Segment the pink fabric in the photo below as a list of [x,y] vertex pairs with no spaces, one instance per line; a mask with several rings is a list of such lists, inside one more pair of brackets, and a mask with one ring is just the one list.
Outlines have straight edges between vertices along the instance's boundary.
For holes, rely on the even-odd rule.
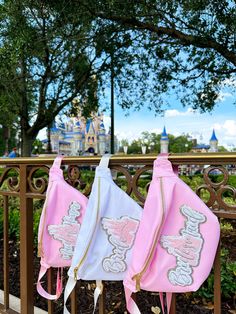
[[41,280],[49,267],[66,267],[70,266],[78,233],[83,219],[88,200],[82,193],[68,184],[64,179],[62,170],[60,168],[62,157],[58,156],[55,160],[53,165],[50,170],[49,175],[49,184],[46,194],[46,198],[43,210],[41,215],[38,233],[39,250],[41,258],[41,267],[37,284],[37,289],[40,295],[51,300],[56,299],[60,296],[62,289],[62,285],[59,271],[57,278],[57,291],[55,295],[48,294],[41,286]]
[[[153,176],[144,207],[144,211],[136,237],[133,249],[132,259],[124,282],[128,311],[132,314],[140,314],[137,306],[131,297],[131,293],[137,291],[136,286],[137,275],[144,269],[144,265],[147,264],[146,271],[142,274],[140,284],[141,288],[148,291],[167,292],[167,312],[169,312],[172,292],[179,292],[196,291],[208,276],[213,263],[217,247],[219,241],[220,231],[219,223],[216,217],[203,202],[183,181],[176,176],[169,161],[166,156],[161,156],[154,161]],[[152,247],[154,248],[152,258],[147,262]],[[153,242],[156,238],[156,244],[153,246]]]

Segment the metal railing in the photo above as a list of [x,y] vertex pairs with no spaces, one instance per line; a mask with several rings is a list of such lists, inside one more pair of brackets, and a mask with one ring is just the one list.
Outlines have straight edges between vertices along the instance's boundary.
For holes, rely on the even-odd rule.
[[[2,172],[0,179],[0,195],[2,199],[4,229],[3,236],[4,256],[3,261],[4,297],[4,301],[2,305],[0,303],[0,313],[2,307],[3,311],[11,314],[9,300],[9,198],[19,198],[20,230],[20,291],[21,313],[26,314],[30,314],[34,313],[34,298],[33,293],[35,286],[33,255],[33,214],[34,208],[33,203],[34,199],[44,199],[47,186],[48,171],[54,159],[55,158],[50,157],[46,158],[26,158],[0,159],[0,165]],[[193,165],[206,165],[203,176],[203,183],[196,188],[196,192],[200,197],[203,190],[207,191],[209,197],[206,203],[214,212],[220,218],[236,219],[236,205],[225,202],[223,194],[227,191],[234,194],[236,187],[228,186],[229,173],[229,169],[228,165],[236,165],[236,153],[209,153],[205,154],[174,154],[169,156],[169,160],[175,165],[187,165],[191,166],[191,171],[194,171]],[[131,195],[142,205],[145,200],[145,194],[139,187],[139,180],[146,173],[150,174],[155,156],[144,156],[146,155],[132,156],[113,156],[110,162],[110,167],[122,175],[122,179],[126,185],[126,192]],[[81,181],[81,174],[87,166],[92,169],[100,162],[100,157],[65,157],[63,160],[65,179],[73,186],[77,188],[82,189],[85,194],[89,196],[91,186]],[[221,285],[220,262],[220,243],[219,245],[214,264],[214,314],[221,314]],[[71,314],[77,313],[77,295],[75,290],[71,297]],[[213,170],[222,173],[222,180],[219,182],[213,182],[210,175]],[[99,301],[99,314],[105,313],[105,299],[106,297],[105,292]],[[54,309],[53,302],[48,300],[48,314],[54,314]],[[52,290],[52,278],[53,274],[51,270],[48,275],[48,289]],[[172,302],[171,314],[175,313],[175,302]]]

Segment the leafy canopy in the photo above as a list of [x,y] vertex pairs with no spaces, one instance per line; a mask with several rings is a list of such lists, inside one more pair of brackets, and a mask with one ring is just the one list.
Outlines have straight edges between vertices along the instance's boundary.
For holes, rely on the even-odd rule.
[[[201,0],[191,1],[187,0],[175,1],[171,0],[165,1],[141,0],[137,1],[109,0],[98,1],[86,0],[79,0],[80,5],[94,17],[98,26],[102,29],[110,29],[120,35],[114,40],[110,40],[114,46],[114,55],[119,60],[123,59],[123,63],[115,66],[117,73],[117,83],[122,100],[120,101],[124,107],[129,107],[134,104],[133,99],[135,99],[135,107],[140,108],[145,102],[152,109],[159,111],[168,104],[168,94],[176,94],[181,100],[183,105],[198,108],[203,111],[212,110],[218,99],[220,90],[226,85],[235,92],[236,54],[236,39],[235,35],[236,29],[236,8],[235,1],[217,1]],[[116,51],[116,47],[125,43],[127,47],[123,51],[123,55]]]

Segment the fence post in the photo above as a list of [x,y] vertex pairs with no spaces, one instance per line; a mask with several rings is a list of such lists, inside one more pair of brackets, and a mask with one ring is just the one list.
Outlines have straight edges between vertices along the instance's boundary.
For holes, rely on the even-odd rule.
[[28,314],[34,314],[33,297],[33,291],[34,293],[33,284],[33,280],[34,276],[33,269],[33,200],[26,195],[27,191],[27,165],[21,163],[20,168],[20,286],[21,308],[21,313]]
[[220,261],[221,253],[221,244],[219,241],[219,243],[216,254],[214,264],[214,314],[221,314],[221,259]]
[[8,209],[8,196],[5,196],[3,197],[4,201],[4,262],[3,260],[4,264],[4,309],[7,310],[9,309],[9,228]]

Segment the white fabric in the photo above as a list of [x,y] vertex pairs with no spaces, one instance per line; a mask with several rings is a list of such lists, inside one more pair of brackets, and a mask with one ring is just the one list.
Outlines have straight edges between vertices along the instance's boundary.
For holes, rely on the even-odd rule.
[[102,294],[103,290],[103,286],[102,281],[98,280],[96,282],[96,288],[94,292],[94,307],[93,314],[95,313],[97,302],[100,295]]
[[[78,235],[71,266],[68,272],[69,278],[69,289],[66,287],[67,294],[71,288],[71,277],[74,281],[74,270],[78,268],[76,273],[77,279],[90,280],[123,280],[131,255],[131,249],[133,245],[141,216],[142,210],[140,206],[113,182],[110,169],[106,166],[109,162],[109,156],[104,156],[96,170],[95,177],[84,219]],[[98,288],[96,291],[96,299],[98,296]]]

